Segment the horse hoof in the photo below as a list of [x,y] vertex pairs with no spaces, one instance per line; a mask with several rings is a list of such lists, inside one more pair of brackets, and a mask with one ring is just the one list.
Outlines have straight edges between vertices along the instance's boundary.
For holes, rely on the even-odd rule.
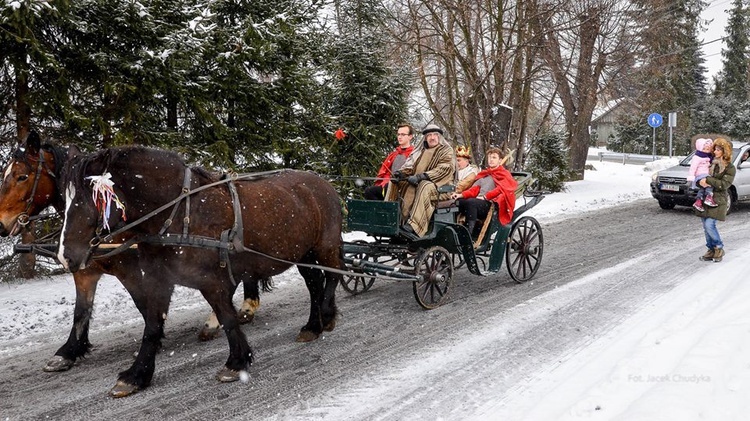
[[117,381],[116,385],[110,390],[109,395],[114,398],[120,398],[128,396],[140,390],[140,388],[134,385],[129,384],[122,381]]
[[320,336],[310,331],[302,330],[298,335],[296,339],[296,342],[310,342],[315,340]]
[[329,332],[334,330],[336,325],[336,321],[335,319],[333,320],[323,327],[323,330]]
[[55,355],[44,365],[43,371],[48,372],[60,372],[69,370],[73,366],[75,361],[65,358],[61,356]]
[[241,372],[224,367],[217,373],[216,378],[219,382],[225,383],[234,382],[240,380],[240,373]]
[[208,341],[213,340],[219,337],[220,335],[221,329],[219,328],[211,328],[205,327],[199,332],[198,336],[200,341]]
[[246,311],[245,311],[240,310],[237,315],[240,324],[246,324],[251,323],[254,319],[254,314],[252,314]]

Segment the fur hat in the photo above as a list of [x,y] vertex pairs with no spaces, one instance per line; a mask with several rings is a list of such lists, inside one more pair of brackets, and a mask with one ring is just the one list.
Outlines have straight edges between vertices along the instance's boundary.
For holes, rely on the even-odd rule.
[[455,155],[457,158],[460,157],[465,158],[471,160],[471,156],[470,149],[471,148],[460,145],[455,148]]
[[732,144],[727,140],[723,138],[717,138],[714,142],[714,148],[719,147],[722,149],[723,155],[723,159],[730,163],[732,159],[733,149]]
[[434,124],[428,124],[422,131],[422,135],[426,135],[429,133],[436,132],[440,134],[441,135],[443,135],[443,131],[441,128]]
[[697,138],[695,142],[695,149],[699,151],[701,151],[705,148],[707,144],[713,144],[713,140],[709,138]]

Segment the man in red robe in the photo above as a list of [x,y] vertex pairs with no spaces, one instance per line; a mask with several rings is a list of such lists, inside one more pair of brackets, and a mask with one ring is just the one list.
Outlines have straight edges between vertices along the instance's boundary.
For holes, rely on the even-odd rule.
[[367,200],[384,200],[384,194],[391,176],[393,172],[397,171],[404,163],[409,154],[413,151],[414,147],[411,143],[414,135],[414,128],[409,124],[403,123],[398,126],[397,133],[398,146],[384,160],[377,175],[377,179],[374,185],[364,190],[364,198]]

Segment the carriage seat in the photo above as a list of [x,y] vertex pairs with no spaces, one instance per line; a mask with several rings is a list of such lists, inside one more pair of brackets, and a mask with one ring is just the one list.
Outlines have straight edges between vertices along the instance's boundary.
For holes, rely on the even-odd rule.
[[[437,189],[439,198],[444,198],[456,190],[456,186],[449,184],[441,186]],[[442,209],[457,206],[455,201],[450,199],[444,200],[438,200],[436,205],[436,209]]]
[[457,207],[457,204],[455,200],[440,200],[442,201],[438,201],[436,205],[436,209],[444,209],[453,207]]

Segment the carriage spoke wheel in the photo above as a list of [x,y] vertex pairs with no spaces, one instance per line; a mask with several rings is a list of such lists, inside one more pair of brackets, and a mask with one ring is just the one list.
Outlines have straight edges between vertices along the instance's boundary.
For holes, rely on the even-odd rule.
[[[361,273],[364,275],[345,275],[342,280],[341,285],[344,290],[353,295],[365,292],[371,288],[375,281],[375,277],[369,276],[365,276],[366,274],[360,269],[353,269],[352,272]],[[355,253],[348,256],[358,259],[376,261],[365,253]]]
[[532,217],[522,217],[514,224],[509,236],[506,251],[506,263],[510,276],[518,283],[526,282],[534,276],[540,265],[543,253],[543,237],[541,227],[537,220]]
[[417,275],[422,275],[422,280],[418,281],[414,281],[413,286],[414,295],[418,303],[425,309],[432,309],[441,305],[446,301],[450,286],[452,285],[453,267],[451,254],[445,249],[439,246],[435,246],[428,249],[417,258],[415,264],[415,270]]

